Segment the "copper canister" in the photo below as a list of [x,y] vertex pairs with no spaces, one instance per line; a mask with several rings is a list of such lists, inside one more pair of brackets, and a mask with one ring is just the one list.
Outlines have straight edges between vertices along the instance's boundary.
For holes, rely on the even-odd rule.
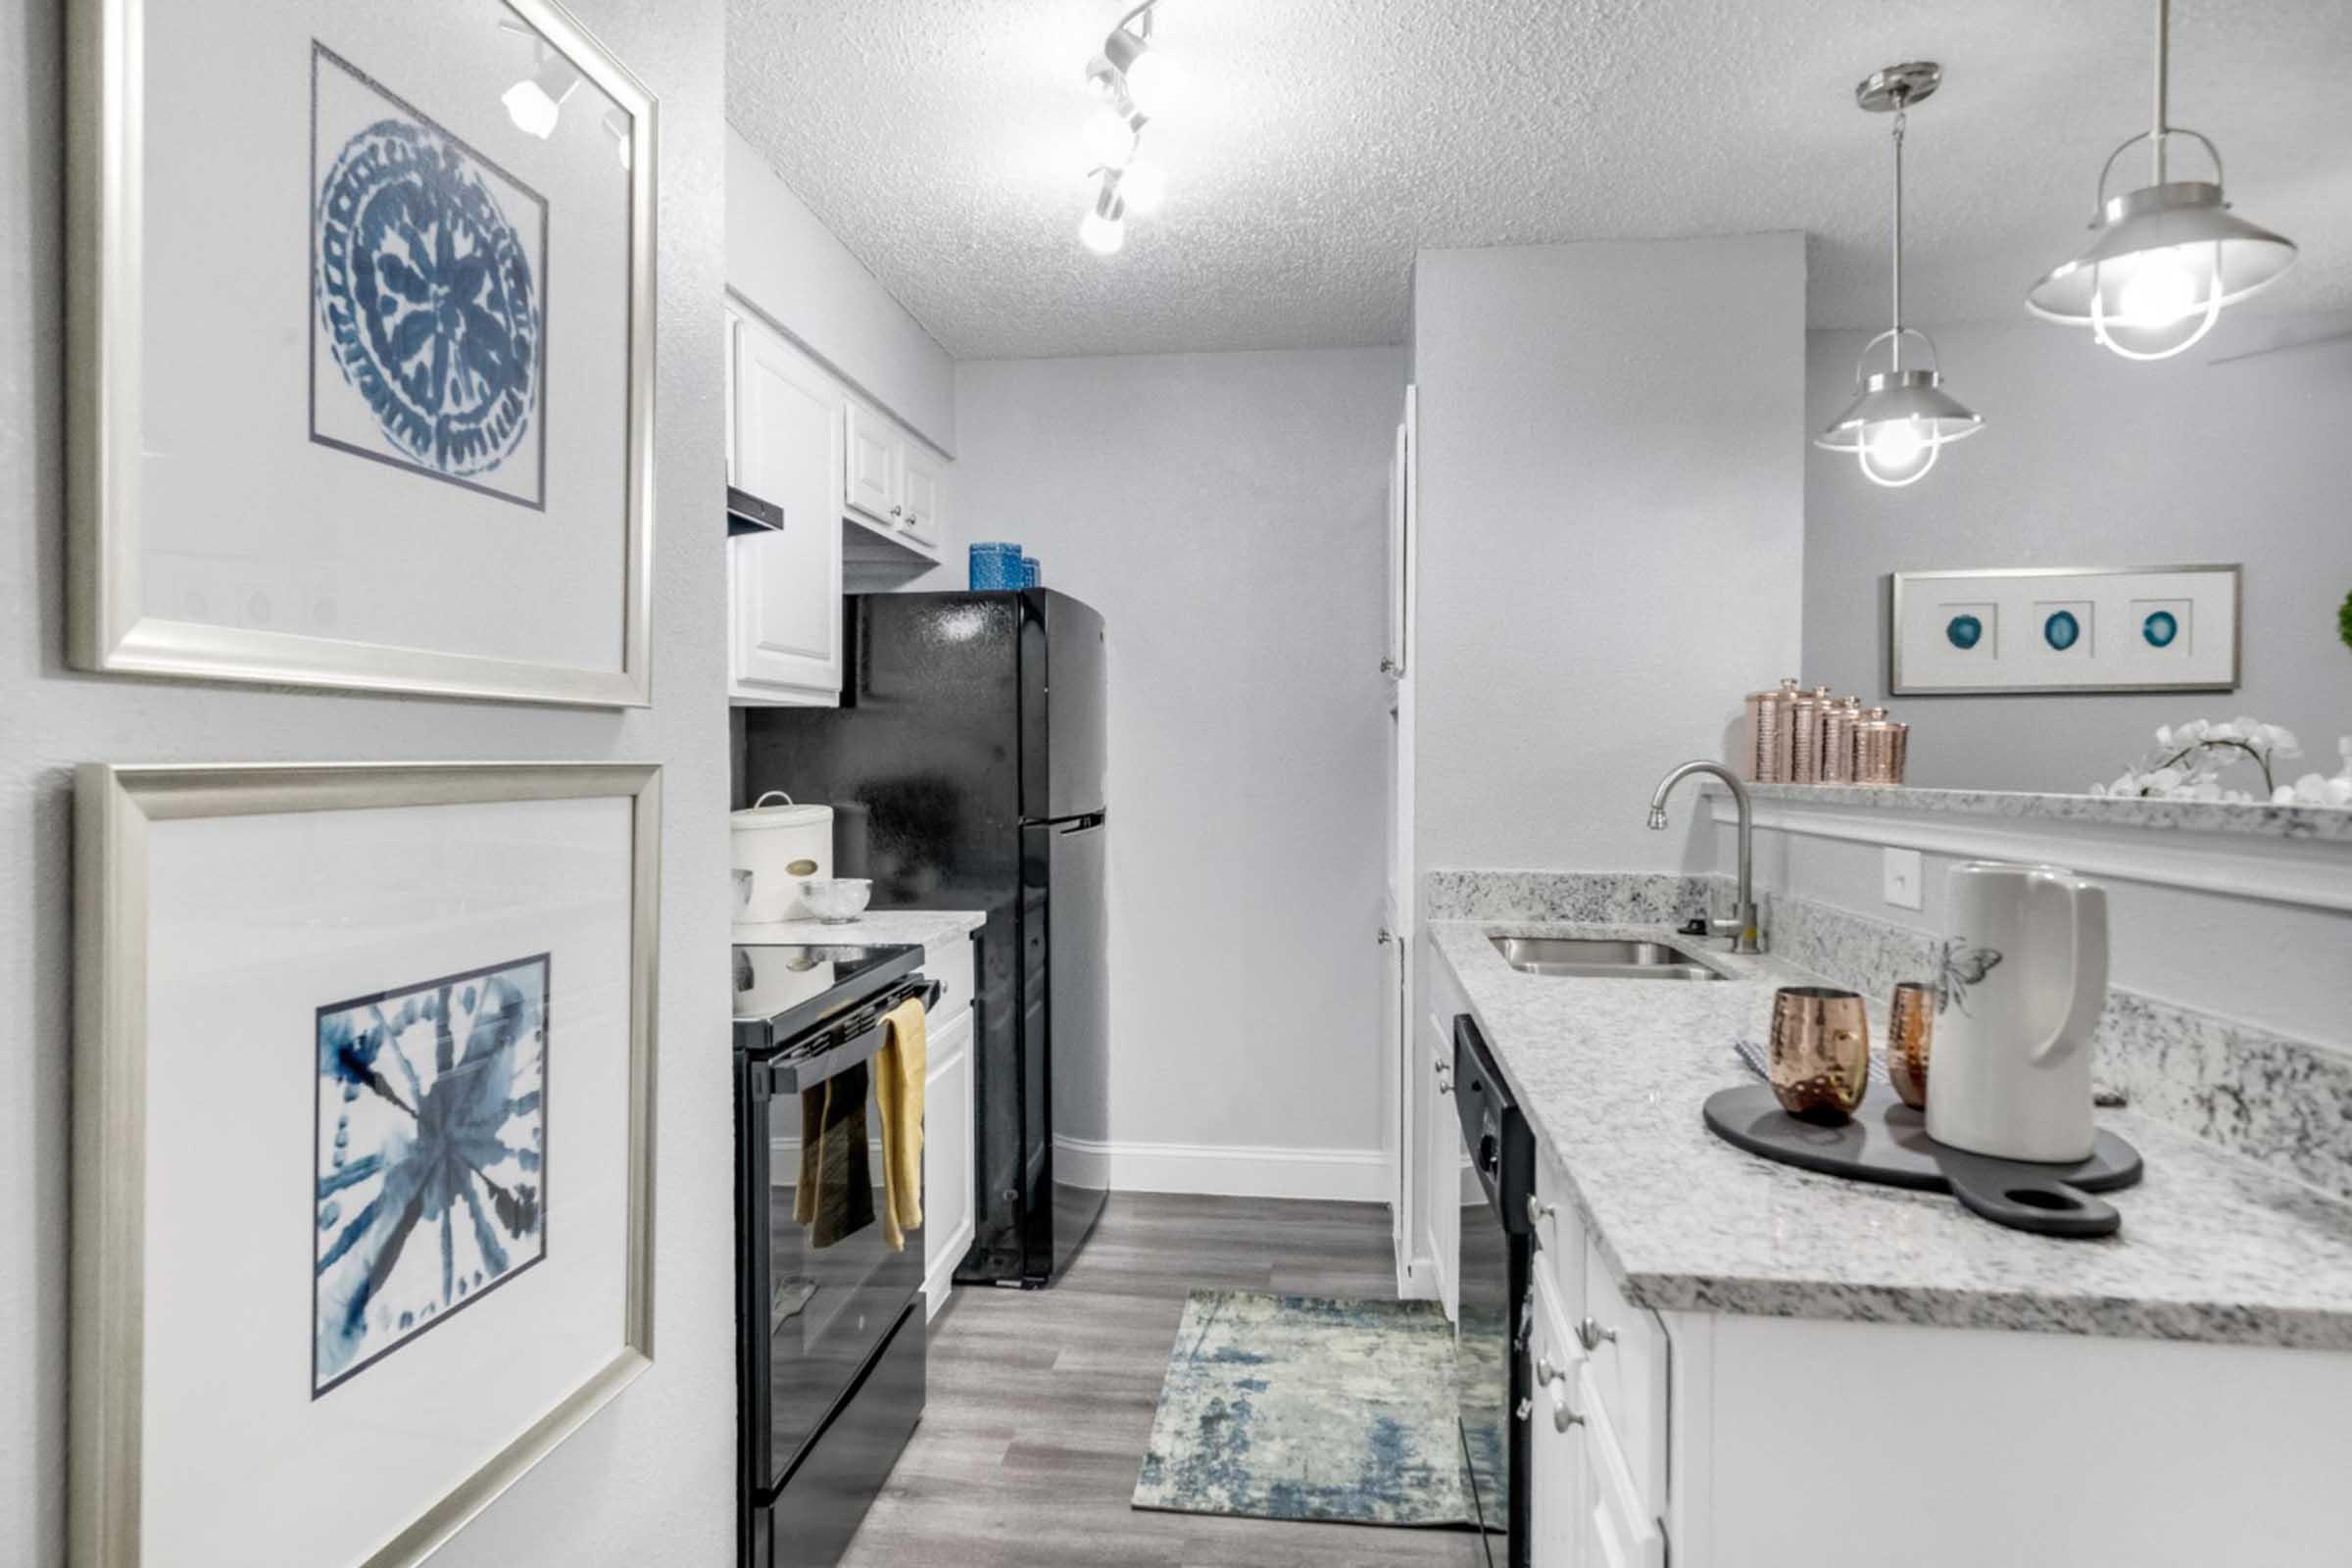
[[1778,717],[1777,691],[1762,691],[1748,694],[1743,701],[1745,719],[1745,748],[1742,771],[1749,782],[1768,782],[1771,769],[1773,746]]
[[1836,700],[1831,707],[1824,724],[1824,738],[1821,779],[1822,783],[1840,784],[1851,783],[1855,776],[1855,741],[1861,715],[1860,699],[1851,696]]
[[1798,681],[1791,677],[1782,679],[1775,691],[1760,695],[1763,699],[1756,709],[1757,735],[1755,782],[1785,782],[1788,780],[1791,761],[1791,725],[1793,705],[1798,693]]
[[1792,704],[1792,760],[1788,781],[1800,784],[1820,783],[1824,747],[1824,726],[1832,702],[1828,687],[1799,691]]
[[1890,739],[1890,776],[1887,782],[1899,786],[1905,782],[1907,767],[1907,744],[1909,724],[1898,721],[1889,723]]
[[1893,753],[1892,728],[1884,707],[1873,707],[1865,710],[1858,730],[1856,782],[1871,785],[1887,785],[1893,783]]

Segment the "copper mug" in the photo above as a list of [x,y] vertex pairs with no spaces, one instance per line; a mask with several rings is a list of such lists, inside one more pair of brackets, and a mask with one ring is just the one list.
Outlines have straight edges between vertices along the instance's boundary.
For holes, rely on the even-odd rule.
[[1927,982],[1907,981],[1896,984],[1889,1008],[1889,1036],[1886,1046],[1887,1076],[1898,1098],[1912,1109],[1924,1109],[1927,1103],[1929,1072],[1936,1004],[1936,988]]
[[1776,1098],[1784,1109],[1796,1117],[1833,1124],[1846,1121],[1865,1097],[1869,1078],[1870,1045],[1863,1000],[1855,992],[1822,987],[1788,987],[1776,992],[1768,1051],[1768,1076]]

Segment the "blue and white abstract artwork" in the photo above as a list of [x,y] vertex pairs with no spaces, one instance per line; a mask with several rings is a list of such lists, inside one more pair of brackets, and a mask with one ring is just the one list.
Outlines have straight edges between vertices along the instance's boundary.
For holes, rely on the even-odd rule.
[[320,443],[535,508],[544,508],[546,200],[323,45],[313,44],[312,439]]
[[544,1258],[547,1249],[547,1087],[550,956],[543,954],[318,1007],[316,1018],[316,1137],[313,1398],[326,1392]]

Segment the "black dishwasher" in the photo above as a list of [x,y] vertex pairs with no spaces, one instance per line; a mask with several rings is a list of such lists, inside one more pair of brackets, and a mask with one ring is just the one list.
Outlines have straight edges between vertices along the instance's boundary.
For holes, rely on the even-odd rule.
[[1474,1549],[1473,1561],[1485,1568],[1528,1568],[1527,1445],[1523,1430],[1531,1386],[1524,1353],[1526,1314],[1531,1308],[1529,1201],[1533,1194],[1535,1158],[1533,1137],[1472,1016],[1463,1014],[1454,1022],[1452,1080],[1458,1121],[1486,1202],[1462,1209],[1457,1350],[1460,1434],[1466,1470],[1474,1493],[1483,1557]]

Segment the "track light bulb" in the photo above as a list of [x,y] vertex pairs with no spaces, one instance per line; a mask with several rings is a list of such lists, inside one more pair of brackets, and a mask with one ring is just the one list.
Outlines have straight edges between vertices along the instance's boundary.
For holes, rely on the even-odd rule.
[[562,104],[580,79],[579,73],[564,58],[551,52],[533,75],[516,82],[502,95],[502,102],[514,125],[525,133],[543,139],[551,137],[559,122]]
[[1107,105],[1096,110],[1087,121],[1082,132],[1082,145],[1090,169],[1124,169],[1133,157],[1137,139],[1134,124],[1113,108]]

